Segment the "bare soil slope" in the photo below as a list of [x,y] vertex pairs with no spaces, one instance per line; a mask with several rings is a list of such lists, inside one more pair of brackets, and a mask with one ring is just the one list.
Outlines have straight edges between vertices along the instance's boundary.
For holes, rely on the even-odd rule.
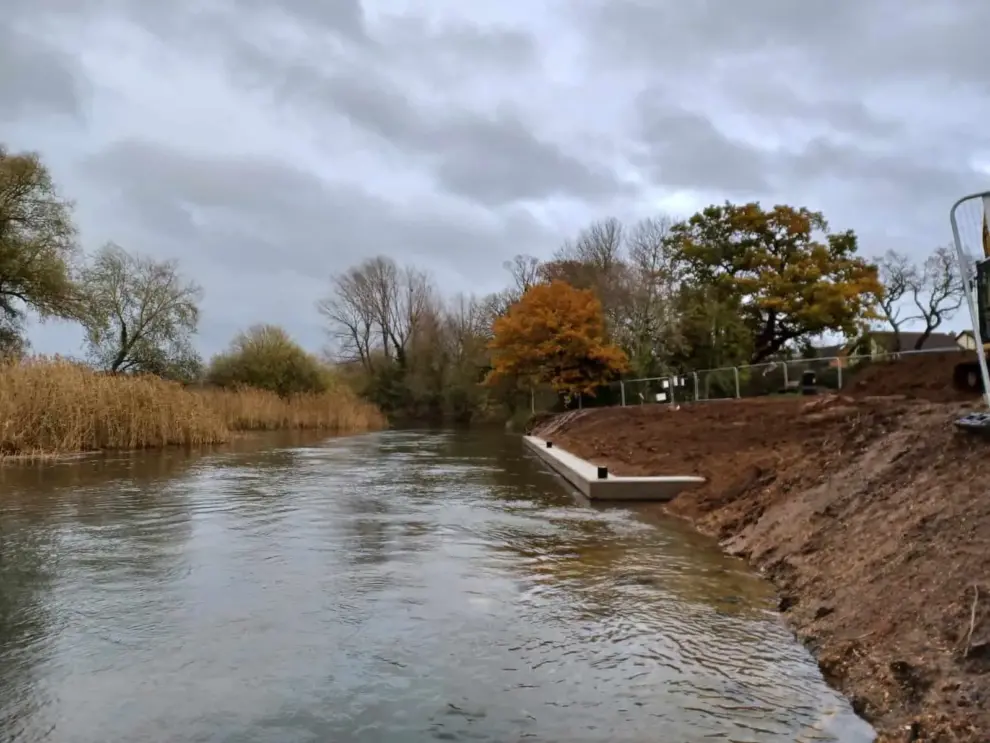
[[970,398],[970,394],[953,390],[951,383],[954,367],[960,362],[977,360],[975,353],[944,352],[905,356],[896,361],[877,361],[864,364],[862,369],[853,369],[851,382],[842,392],[855,395],[904,395],[913,399],[923,399],[935,402],[963,401]]
[[[872,366],[845,396],[701,403],[675,410],[662,406],[598,409],[542,423],[536,432],[578,455],[610,467],[616,474],[702,474],[710,480],[704,488],[681,496],[667,507],[720,537],[729,550],[747,557],[778,585],[782,609],[802,639],[815,651],[827,679],[850,696],[856,709],[876,726],[883,741],[990,742],[990,441],[955,432],[950,422],[967,406],[919,399],[877,398],[874,393],[889,386],[890,375],[876,376]],[[950,393],[944,384],[913,385],[913,397],[943,400]],[[893,372],[913,378],[903,367]]]

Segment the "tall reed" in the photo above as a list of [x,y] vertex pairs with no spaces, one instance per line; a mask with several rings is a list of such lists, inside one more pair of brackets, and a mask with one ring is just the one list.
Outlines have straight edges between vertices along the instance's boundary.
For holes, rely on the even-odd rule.
[[40,357],[0,366],[0,456],[22,455],[41,456],[84,451],[156,448],[173,445],[194,446],[220,443],[229,440],[232,431],[295,429],[321,429],[338,434],[380,429],[386,424],[382,413],[343,387],[326,393],[284,400],[270,392],[248,389],[233,391],[189,388],[151,376],[106,375],[65,359]]
[[385,427],[385,418],[377,408],[362,400],[348,388],[341,387],[319,394],[301,394],[284,399],[268,391],[251,388],[233,390],[219,389],[204,389],[194,393],[213,411],[218,415],[225,426],[231,431],[250,431],[292,429],[316,429],[344,433],[353,433],[379,429]]

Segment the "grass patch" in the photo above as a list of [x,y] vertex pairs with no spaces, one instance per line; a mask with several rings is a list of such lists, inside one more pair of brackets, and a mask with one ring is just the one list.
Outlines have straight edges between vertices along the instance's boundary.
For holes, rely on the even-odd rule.
[[386,420],[377,409],[360,399],[348,388],[339,385],[325,392],[282,398],[271,392],[252,389],[227,390],[190,388],[152,376],[115,376],[99,373],[84,365],[60,359],[34,358],[0,367],[0,457],[41,457],[98,450],[128,450],[181,446],[193,447],[227,442],[234,431],[265,431],[285,429],[310,429],[338,433],[356,433],[384,428]]

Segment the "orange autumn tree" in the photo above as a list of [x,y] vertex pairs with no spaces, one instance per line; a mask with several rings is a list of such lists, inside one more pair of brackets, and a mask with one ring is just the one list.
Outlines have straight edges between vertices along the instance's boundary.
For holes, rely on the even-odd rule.
[[594,395],[595,389],[627,368],[627,359],[622,350],[606,341],[602,305],[591,290],[582,290],[558,280],[530,287],[518,301],[493,323],[493,339],[488,345],[492,352],[491,369],[485,381],[489,386],[508,380],[521,382],[549,384],[555,391],[569,397],[579,394]]

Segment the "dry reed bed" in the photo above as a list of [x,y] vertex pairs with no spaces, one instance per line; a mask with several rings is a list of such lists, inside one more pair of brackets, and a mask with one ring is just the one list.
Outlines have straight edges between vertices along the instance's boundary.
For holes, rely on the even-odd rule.
[[75,452],[208,445],[228,441],[233,431],[296,429],[318,429],[336,433],[353,433],[380,429],[386,424],[380,412],[343,387],[318,395],[306,395],[287,400],[265,391],[250,389],[239,390],[195,389],[154,377],[110,376],[66,360],[38,358],[0,367],[0,456],[44,456]]

